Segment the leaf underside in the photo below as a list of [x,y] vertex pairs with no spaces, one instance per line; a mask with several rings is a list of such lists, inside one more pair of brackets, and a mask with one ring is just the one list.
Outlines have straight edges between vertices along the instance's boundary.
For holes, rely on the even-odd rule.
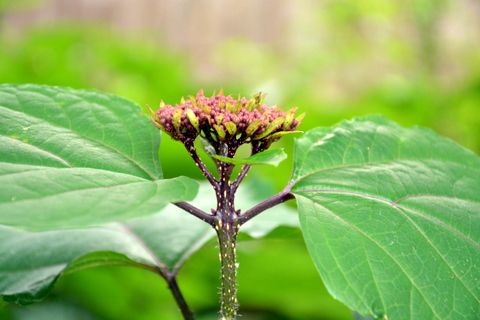
[[377,115],[342,122],[334,127],[314,129],[296,141],[293,176],[291,181],[292,191],[297,199],[302,229],[311,255],[330,293],[351,308],[379,319],[475,319],[480,317],[480,157],[426,128],[415,127],[406,129]]

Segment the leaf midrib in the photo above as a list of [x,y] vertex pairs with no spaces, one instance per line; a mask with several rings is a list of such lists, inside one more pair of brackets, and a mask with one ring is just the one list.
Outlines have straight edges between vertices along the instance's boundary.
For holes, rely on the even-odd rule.
[[342,169],[347,168],[351,168],[367,166],[374,166],[382,164],[394,164],[402,162],[402,161],[407,162],[422,162],[427,161],[432,162],[439,162],[443,164],[449,163],[462,166],[466,169],[470,168],[461,163],[450,160],[441,160],[429,158],[417,159],[410,159],[404,158],[406,159],[391,159],[380,161],[375,161],[359,163],[350,164],[346,164],[324,168],[318,169],[298,177],[292,181],[288,184],[293,186],[302,180],[308,177],[321,172],[332,170]]
[[[400,204],[396,201],[400,201],[400,199],[404,199],[405,197],[399,199],[394,201],[388,200],[377,196],[373,196],[358,192],[339,190],[324,189],[314,190],[310,190],[292,191],[293,194],[298,194],[311,192],[312,193],[341,193],[353,195],[358,196],[363,196],[363,197],[388,203],[392,205],[393,207],[412,211],[447,228],[456,233],[461,237],[469,241],[476,246],[480,248],[480,244],[475,241],[456,229],[440,220],[417,210]],[[422,196],[434,196],[436,195],[424,194],[414,195],[419,197]],[[453,197],[443,196],[437,196],[450,199],[459,199]],[[321,204],[309,198],[312,201],[320,205]],[[480,202],[479,205],[480,208]]]
[[[111,146],[103,142],[76,131],[71,128],[67,128],[52,122],[45,119],[39,118],[29,113],[19,111],[12,109],[6,107],[0,106],[0,112],[2,108],[10,111],[11,112],[19,113],[24,115],[28,115],[29,117],[38,121],[37,123],[44,124],[57,128],[61,129],[78,136],[84,139],[95,143],[105,148],[110,150],[119,155],[123,157],[132,163],[139,169],[143,172],[153,180],[156,180],[156,177],[147,170],[134,159],[118,149]],[[51,153],[59,159],[65,161],[73,166],[69,161],[62,157],[56,154],[49,150],[41,148],[41,147],[36,145],[30,144],[30,145]],[[66,118],[70,121],[71,121],[69,117]],[[123,121],[121,121],[122,125],[123,127]],[[119,118],[115,115],[119,119]]]
[[[398,203],[389,201],[376,197],[370,197],[370,198],[381,201],[388,202],[412,224],[422,236],[429,245],[437,254],[448,268],[455,275],[458,280],[471,295],[473,297],[480,302],[480,301],[476,296],[464,282],[454,269],[447,261],[443,255],[439,252],[422,230],[403,210],[409,210],[426,218],[432,220],[451,230],[478,247],[480,247],[480,245],[462,233],[439,220],[416,210],[398,204]],[[415,283],[413,280],[394,257],[372,238],[356,226],[342,216],[337,214],[336,212],[326,207],[320,203],[309,198],[306,198],[329,211],[336,216],[349,225],[354,229],[372,242],[387,255],[391,258],[410,281],[413,285]],[[422,288],[416,285],[414,285],[420,293]],[[434,314],[435,312],[433,307],[428,304]],[[428,301],[422,292],[425,301]]]
[[[324,208],[336,216],[349,225],[359,233],[363,235],[367,239],[373,243],[391,259],[394,261],[397,266],[407,278],[410,282],[418,291],[422,296],[424,300],[427,304],[431,310],[436,316],[438,318],[440,318],[435,311],[428,301],[423,293],[420,289],[421,287],[415,284],[414,280],[410,276],[398,261],[393,256],[374,240],[364,232],[355,225],[348,220],[339,215],[334,211],[311,199],[307,198],[309,200]],[[370,271],[373,275],[374,271],[370,269]],[[451,267],[447,264],[450,269]],[[415,228],[417,226],[414,224]]]
[[[32,201],[38,199],[46,199],[52,197],[58,196],[63,194],[67,194],[73,192],[86,191],[90,190],[101,189],[117,187],[127,185],[131,185],[141,183],[155,183],[155,181],[148,180],[144,179],[144,181],[140,181],[132,182],[117,184],[106,186],[92,187],[84,188],[80,189],[80,188],[76,189],[68,190],[61,192],[54,193],[52,194],[35,197],[27,198],[19,200],[15,200],[15,201],[10,203],[20,203],[24,201]],[[0,202],[0,206],[1,204],[5,204],[8,202]],[[131,176],[140,179],[142,179],[136,176]]]

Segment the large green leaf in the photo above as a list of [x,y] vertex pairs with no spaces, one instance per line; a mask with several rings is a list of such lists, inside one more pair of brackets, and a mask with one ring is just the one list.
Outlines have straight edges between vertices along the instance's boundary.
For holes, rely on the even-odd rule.
[[67,88],[32,85],[0,85],[0,130],[2,146],[0,150],[0,160],[4,162],[62,168],[75,167],[93,168],[132,175],[150,180],[161,178],[161,171],[157,155],[160,141],[158,129],[149,125],[147,116],[142,116],[140,107],[132,102],[120,97],[91,90],[76,90]]
[[379,116],[370,116],[343,122],[331,128],[319,128],[312,130],[296,141],[293,178],[290,185],[298,203],[302,230],[311,255],[330,293],[351,308],[363,314],[386,319],[479,319],[480,313],[480,159],[477,155],[438,135],[428,129],[415,127],[406,129]]
[[140,107],[132,102],[116,96],[94,91],[33,85],[1,85],[0,90],[0,190],[0,224],[19,227],[30,230],[49,230],[63,228],[74,228],[101,224],[113,221],[120,221],[156,213],[169,202],[193,199],[197,187],[195,182],[185,178],[161,180],[161,172],[158,156],[160,137],[158,130],[150,124],[148,118],[140,114]]

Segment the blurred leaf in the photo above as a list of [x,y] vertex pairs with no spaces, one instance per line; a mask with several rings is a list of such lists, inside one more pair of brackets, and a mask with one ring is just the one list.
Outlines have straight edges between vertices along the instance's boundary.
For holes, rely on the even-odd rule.
[[274,150],[269,150],[261,152],[247,158],[243,159],[230,158],[216,155],[213,156],[214,158],[219,160],[237,165],[247,164],[252,165],[258,165],[267,164],[275,166],[278,166],[278,164],[287,158],[287,154],[281,149],[272,149]]
[[120,227],[114,225],[110,228],[98,228],[49,231],[34,233],[5,226],[1,226],[0,240],[2,244],[0,248],[0,292],[6,301],[25,304],[37,301],[44,297],[52,287],[60,274],[67,268],[68,264],[91,252],[108,251],[115,251],[125,255],[124,260],[117,256],[113,257],[107,253],[102,256],[98,255],[88,263],[85,261],[81,264],[85,267],[112,263],[122,260],[125,265],[134,265],[133,259],[153,268],[155,262],[146,250],[132,236],[122,232]]
[[331,294],[351,308],[365,315],[372,314],[375,318],[404,319],[473,319],[479,317],[480,303],[480,268],[480,160],[478,156],[427,129],[417,127],[405,129],[378,115],[342,122],[331,128],[319,128],[312,130],[296,141],[295,166],[292,182],[292,190],[298,201],[301,224],[309,251]]
[[59,300],[57,301],[51,301],[31,306],[19,308],[14,308],[13,312],[14,316],[11,320],[52,320],[50,319],[59,320],[97,320],[98,318],[93,316],[90,312],[70,302]]

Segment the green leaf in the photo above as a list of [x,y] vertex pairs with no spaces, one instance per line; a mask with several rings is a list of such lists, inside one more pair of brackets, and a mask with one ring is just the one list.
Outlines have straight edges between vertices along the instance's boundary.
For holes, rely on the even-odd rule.
[[[37,232],[31,232],[7,226],[0,226],[0,293],[6,301],[28,304],[42,299],[49,291],[61,275],[71,273],[85,268],[103,265],[123,265],[140,267],[155,272],[159,269],[163,272],[173,272],[181,267],[185,260],[215,236],[214,228],[171,204],[157,214],[144,218],[139,218],[122,223],[114,222],[101,226],[82,229],[57,230]],[[283,204],[269,211],[275,213],[276,219],[268,223],[247,225],[261,216],[244,225],[244,231],[254,238],[262,237],[282,225],[296,228],[296,215]],[[255,183],[238,190],[239,198],[246,209],[256,204],[255,200],[259,198],[267,198],[269,188]],[[216,201],[211,186],[206,182],[201,184],[197,198],[191,203],[208,212],[214,206]],[[253,184],[263,191],[257,193]],[[262,214],[272,214],[267,211]],[[253,192],[256,196],[252,197]]]
[[161,170],[157,155],[160,141],[158,129],[150,124],[148,117],[141,115],[141,108],[132,102],[120,97],[91,90],[76,90],[67,88],[32,85],[0,85],[0,135],[3,148],[0,151],[0,160],[4,162],[55,167],[79,167],[94,168],[132,175],[149,180],[161,178]]
[[57,169],[33,170],[0,175],[0,224],[19,227],[23,229],[34,231],[74,228],[98,225],[113,221],[124,221],[137,217],[146,216],[157,212],[168,203],[191,199],[195,196],[197,189],[194,181],[184,177],[166,180],[151,181],[127,175],[85,168]]
[[[121,253],[133,260],[140,261],[146,265],[154,266],[155,262],[146,250],[131,236],[125,236],[117,226],[113,225],[109,228],[97,228],[48,231],[44,232],[34,233],[5,226],[0,226],[0,292],[6,301],[24,304],[37,301],[47,294],[60,274],[67,268],[68,264],[86,254],[96,251],[113,251]],[[98,258],[93,265],[100,265]],[[110,260],[105,257],[105,261]]]
[[351,308],[365,315],[371,314],[377,319],[476,319],[480,317],[480,157],[428,129],[416,127],[406,129],[377,115],[343,122],[331,128],[319,128],[312,130],[296,141],[293,176],[291,185],[298,202],[301,225],[309,251],[330,293]]
[[269,150],[261,152],[247,158],[243,159],[230,158],[216,155],[213,156],[213,158],[220,160],[224,162],[231,163],[237,165],[241,165],[245,164],[252,165],[259,165],[266,164],[276,166],[281,162],[287,158],[287,154],[281,149],[275,149],[273,150]]
[[113,221],[123,221],[156,213],[169,202],[194,199],[197,183],[184,177],[168,180],[161,180],[161,171],[158,156],[160,134],[146,116],[141,115],[139,106],[125,99],[96,91],[33,85],[0,85],[0,92],[0,194],[0,224],[14,226],[33,231],[83,227],[102,224]]

